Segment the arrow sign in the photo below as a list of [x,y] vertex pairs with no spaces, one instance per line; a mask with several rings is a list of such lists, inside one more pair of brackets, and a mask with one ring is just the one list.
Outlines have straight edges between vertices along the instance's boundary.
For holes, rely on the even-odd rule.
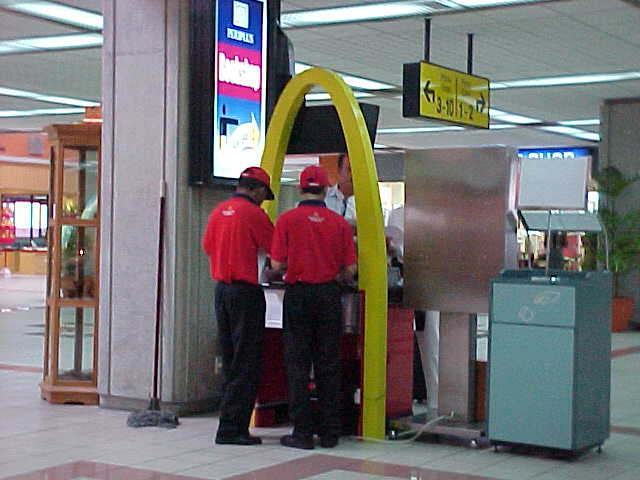
[[424,62],[403,64],[403,96],[402,113],[404,118],[423,118],[444,121],[459,125],[488,129],[490,120],[489,115],[491,104],[490,82],[488,78],[478,76],[422,61]]
[[479,98],[476,102],[476,110],[481,113],[484,111],[486,103],[484,96],[481,92],[480,94],[480,100]]
[[432,104],[435,100],[435,92],[434,90],[429,88],[431,83],[428,79],[423,90],[424,93],[427,100]]

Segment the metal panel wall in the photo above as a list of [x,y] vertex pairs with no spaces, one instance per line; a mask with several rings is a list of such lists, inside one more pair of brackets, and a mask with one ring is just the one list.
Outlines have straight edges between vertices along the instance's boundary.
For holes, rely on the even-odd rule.
[[488,312],[490,280],[496,277],[503,268],[516,268],[517,257],[515,199],[516,149],[500,146],[469,148],[440,148],[407,152],[405,163],[406,180],[405,235],[405,305],[417,309],[450,312]]

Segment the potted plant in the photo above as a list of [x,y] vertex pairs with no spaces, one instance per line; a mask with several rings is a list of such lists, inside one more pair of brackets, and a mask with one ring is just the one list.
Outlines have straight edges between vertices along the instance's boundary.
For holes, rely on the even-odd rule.
[[[633,315],[634,301],[632,297],[623,297],[619,295],[619,288],[625,274],[640,267],[640,209],[635,209],[622,214],[617,204],[618,200],[628,187],[637,182],[640,178],[636,176],[632,178],[625,177],[617,167],[609,166],[600,171],[595,177],[598,187],[598,192],[604,195],[604,205],[599,208],[599,216],[608,236],[608,253],[609,269],[613,275],[613,296],[612,331],[617,332],[627,329]],[[598,254],[598,260],[603,262],[606,258],[606,243],[601,241],[601,248]]]

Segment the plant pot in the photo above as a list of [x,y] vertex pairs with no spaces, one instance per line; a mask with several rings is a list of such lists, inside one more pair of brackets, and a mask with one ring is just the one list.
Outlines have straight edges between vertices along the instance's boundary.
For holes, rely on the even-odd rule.
[[612,302],[612,326],[611,328],[612,332],[621,332],[627,330],[629,326],[631,318],[633,317],[634,305],[634,300],[630,297],[613,297]]

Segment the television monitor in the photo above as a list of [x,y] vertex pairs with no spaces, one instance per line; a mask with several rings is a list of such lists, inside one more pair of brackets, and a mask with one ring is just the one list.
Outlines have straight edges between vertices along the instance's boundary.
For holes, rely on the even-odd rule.
[[292,51],[286,36],[277,25],[277,2],[270,0],[191,0],[190,82],[190,161],[189,182],[193,185],[211,185],[235,182],[242,170],[249,166],[259,165],[265,140],[266,126],[277,96],[290,76]]
[[[342,127],[336,109],[333,105],[320,105],[316,106],[303,106],[298,113],[292,131],[287,151],[288,154],[336,153],[346,152],[347,148]],[[379,112],[379,105],[359,103],[365,122],[370,142],[373,148],[376,135]]]

